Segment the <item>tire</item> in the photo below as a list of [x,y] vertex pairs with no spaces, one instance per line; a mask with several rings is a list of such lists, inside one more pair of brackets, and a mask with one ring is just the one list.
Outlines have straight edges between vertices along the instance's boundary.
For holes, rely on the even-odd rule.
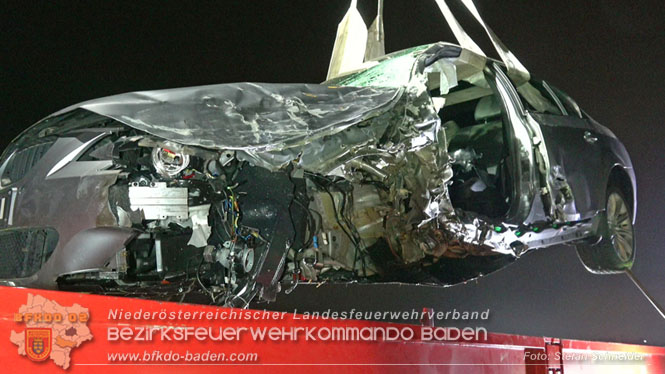
[[632,221],[632,207],[629,207],[622,191],[614,186],[609,186],[606,195],[606,211],[599,216],[600,220],[596,233],[596,244],[583,243],[576,245],[578,255],[585,266],[591,273],[604,274],[620,273],[632,268],[635,256],[635,248],[634,231]]

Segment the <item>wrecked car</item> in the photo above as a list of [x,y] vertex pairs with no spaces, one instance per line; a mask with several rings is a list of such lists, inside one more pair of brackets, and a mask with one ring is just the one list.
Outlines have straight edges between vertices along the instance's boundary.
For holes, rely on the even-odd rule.
[[280,290],[304,282],[393,282],[452,285],[501,269],[530,250],[561,244],[574,244],[584,265],[592,272],[618,272],[631,268],[634,257],[635,178],[628,153],[612,132],[589,117],[572,98],[549,83],[526,75],[509,60],[494,60],[465,45],[434,43],[365,60],[358,70],[340,72],[322,84],[280,84],[238,83],[122,94],[78,104],[51,115],[24,131],[4,152],[0,161],[0,277],[5,285],[55,289],[178,301],[197,299],[219,305],[246,306],[254,297],[272,301]]

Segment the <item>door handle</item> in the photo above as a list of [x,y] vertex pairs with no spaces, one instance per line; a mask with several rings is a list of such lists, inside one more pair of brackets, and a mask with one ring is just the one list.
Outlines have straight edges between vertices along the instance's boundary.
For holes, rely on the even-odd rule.
[[598,138],[592,135],[593,134],[589,131],[585,131],[583,136],[585,141],[590,144],[593,144],[597,142],[598,140]]

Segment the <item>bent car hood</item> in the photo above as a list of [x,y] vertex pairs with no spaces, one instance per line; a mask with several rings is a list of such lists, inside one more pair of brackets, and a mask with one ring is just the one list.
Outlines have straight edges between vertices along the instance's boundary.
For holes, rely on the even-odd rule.
[[77,108],[82,108],[118,121],[134,128],[165,139],[183,144],[218,149],[243,150],[251,152],[262,152],[282,149],[305,143],[322,136],[336,133],[364,120],[378,115],[388,110],[399,97],[402,89],[386,87],[339,87],[311,84],[232,83],[193,87],[126,93],[80,103],[62,110],[54,115],[64,113]]

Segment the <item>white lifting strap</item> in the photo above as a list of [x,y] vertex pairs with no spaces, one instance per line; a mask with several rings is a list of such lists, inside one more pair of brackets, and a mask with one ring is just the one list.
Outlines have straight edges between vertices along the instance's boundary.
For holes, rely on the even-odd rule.
[[367,27],[356,7],[357,0],[352,0],[349,9],[338,26],[335,42],[328,70],[327,79],[333,78],[358,68],[363,64],[365,56],[365,49],[367,45],[368,32]]
[[365,61],[372,60],[385,55],[385,39],[383,19],[383,6],[384,0],[378,0],[377,11],[377,16],[370,26],[368,35],[367,46],[365,54]]
[[528,71],[515,56],[503,43],[488,25],[484,22],[472,0],[461,0],[461,1],[469,11],[485,30],[492,43],[504,64],[506,65],[508,71],[508,75],[515,80],[517,85],[524,82],[528,82],[530,78],[530,75]]
[[[348,11],[338,26],[336,38],[330,62],[327,79],[333,78],[361,67],[364,61],[378,57],[385,54],[383,24],[383,0],[378,0],[378,9],[377,16],[370,28],[368,37],[368,30],[357,8],[357,0],[352,0]],[[484,22],[472,0],[460,0],[463,4],[485,31],[501,59],[507,68],[507,73],[514,81],[517,86],[529,81],[531,75],[516,57],[503,43],[488,25]],[[448,24],[461,47],[486,58],[486,54],[481,49],[464,30],[452,13],[445,0],[435,0]]]
[[451,11],[447,4],[444,0],[435,0],[454,35],[461,47],[465,49],[469,50],[481,56],[487,57],[481,49],[471,38],[465,31],[454,16]]

